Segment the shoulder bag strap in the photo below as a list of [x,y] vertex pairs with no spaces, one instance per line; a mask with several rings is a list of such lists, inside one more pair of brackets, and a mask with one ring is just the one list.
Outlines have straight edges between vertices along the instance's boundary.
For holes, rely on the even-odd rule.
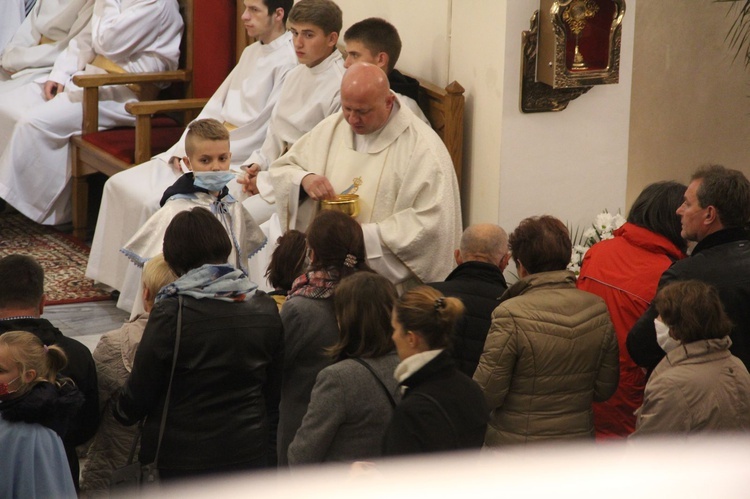
[[172,364],[169,382],[161,419],[156,452],[154,462],[154,467],[158,469],[158,459],[164,431],[167,417],[168,408],[171,392],[172,385],[180,343],[182,317],[183,299],[182,295],[178,295],[178,309],[175,344]]
[[393,396],[379,376],[369,364],[363,360],[359,358],[351,358],[355,361],[367,368],[385,392],[392,407],[396,408],[396,402]]

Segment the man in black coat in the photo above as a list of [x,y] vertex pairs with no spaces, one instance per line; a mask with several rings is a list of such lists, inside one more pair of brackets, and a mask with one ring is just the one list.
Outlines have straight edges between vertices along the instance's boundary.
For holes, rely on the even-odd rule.
[[[696,279],[716,286],[726,312],[734,325],[731,335],[732,344],[730,351],[750,368],[750,242],[745,228],[750,218],[750,182],[740,171],[728,169],[716,164],[697,169],[684,195],[684,203],[676,210],[681,219],[683,239],[698,242],[689,258],[677,261],[661,276],[659,288],[673,281]],[[630,355],[637,364],[652,371],[666,354],[657,342],[654,323],[657,313],[652,304],[629,332],[626,344]]]
[[59,374],[71,379],[85,398],[84,404],[73,419],[63,441],[76,489],[78,489],[79,465],[75,447],[86,442],[93,437],[98,427],[100,416],[96,369],[92,355],[88,348],[77,340],[65,336],[47,320],[40,318],[44,307],[44,270],[34,258],[23,255],[11,255],[0,259],[0,334],[11,331],[26,331],[34,334],[46,345],[57,345],[64,350],[68,358],[68,364]]
[[443,282],[428,284],[448,296],[457,297],[463,302],[465,309],[464,315],[457,323],[452,342],[452,351],[459,370],[472,377],[484,348],[485,340],[491,324],[491,314],[499,303],[499,298],[508,287],[502,273],[508,264],[510,256],[507,233],[500,227],[493,224],[479,224],[468,227],[462,235],[459,249],[455,249],[454,256],[457,266]]

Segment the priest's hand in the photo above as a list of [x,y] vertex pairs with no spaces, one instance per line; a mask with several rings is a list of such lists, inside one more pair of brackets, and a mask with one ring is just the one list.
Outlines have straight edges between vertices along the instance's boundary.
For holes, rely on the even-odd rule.
[[43,91],[45,99],[50,100],[55,97],[59,93],[61,93],[64,89],[64,85],[50,80],[45,83]]
[[333,187],[325,176],[314,174],[308,174],[302,180],[301,185],[310,198],[314,200],[331,199],[337,195]]
[[260,169],[259,165],[255,164],[252,164],[248,166],[242,166],[241,169],[245,172],[245,176],[238,176],[237,181],[242,187],[243,192],[252,195],[258,194],[259,192],[257,188],[257,176]]

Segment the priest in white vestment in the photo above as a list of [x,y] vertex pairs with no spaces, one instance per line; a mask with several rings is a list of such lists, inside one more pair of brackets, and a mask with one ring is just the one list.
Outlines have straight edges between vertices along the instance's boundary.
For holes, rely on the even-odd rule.
[[[292,35],[286,31],[285,22],[292,4],[292,0],[276,0],[270,3],[263,0],[245,0],[246,8],[242,16],[248,35],[258,40],[245,49],[237,65],[213,95],[196,119],[212,118],[224,123],[229,130],[232,154],[232,167],[239,168],[247,157],[263,143],[272,111],[278,101],[283,82],[298,62],[292,43]],[[120,253],[120,249],[158,209],[162,193],[184,173],[178,162],[185,154],[185,141],[186,131],[178,142],[167,151],[156,156],[152,160],[117,174],[110,178],[105,185],[87,269],[86,276],[120,291],[119,308],[130,311],[135,304],[131,298],[140,286],[140,271]]]
[[[57,57],[66,49],[70,41],[88,25],[92,16],[94,0],[38,0],[31,12],[6,46],[0,57],[0,93],[6,93],[35,79],[49,74]],[[10,137],[11,130],[0,130],[0,137],[5,133]]]
[[[71,196],[69,138],[82,129],[82,90],[70,80],[77,74],[100,74],[108,72],[123,72],[134,73],[176,70],[183,24],[177,0],[96,0],[90,23],[75,37],[58,57],[49,76],[32,82],[0,96],[0,123],[16,122],[10,139],[0,145],[0,197],[30,219],[43,224],[61,224],[71,220]],[[100,129],[134,124],[135,118],[125,111],[125,104],[139,99],[134,91],[125,86],[113,86],[100,89],[99,116]],[[142,86],[144,93],[149,86]]]
[[368,264],[395,283],[410,286],[420,281],[429,282],[443,279],[453,268],[453,249],[459,245],[462,228],[459,191],[454,169],[448,152],[437,134],[405,107],[389,89],[386,75],[375,65],[358,62],[349,68],[342,81],[342,111],[326,119],[294,144],[288,153],[272,164],[269,171],[278,214],[283,229],[305,230],[318,208],[320,199],[330,199],[357,183],[360,207],[359,221],[365,234]]

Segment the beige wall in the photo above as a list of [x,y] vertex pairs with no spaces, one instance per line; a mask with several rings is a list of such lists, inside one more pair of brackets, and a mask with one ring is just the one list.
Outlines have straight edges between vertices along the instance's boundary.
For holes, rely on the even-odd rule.
[[633,77],[627,198],[630,203],[646,184],[659,180],[674,179],[686,182],[692,170],[703,163],[716,162],[732,168],[740,169],[750,176],[750,70],[746,69],[740,59],[732,61],[734,54],[725,39],[735,16],[727,16],[728,6],[707,0],[698,1],[670,0],[642,1],[637,4]]
[[[444,86],[447,85],[450,45],[451,0],[374,0],[370,1],[356,0],[335,0],[342,10],[344,19],[344,31],[353,24],[368,17],[381,17],[392,23],[399,31],[403,46],[401,55],[397,64],[398,68]],[[340,41],[343,43],[343,32]]]

